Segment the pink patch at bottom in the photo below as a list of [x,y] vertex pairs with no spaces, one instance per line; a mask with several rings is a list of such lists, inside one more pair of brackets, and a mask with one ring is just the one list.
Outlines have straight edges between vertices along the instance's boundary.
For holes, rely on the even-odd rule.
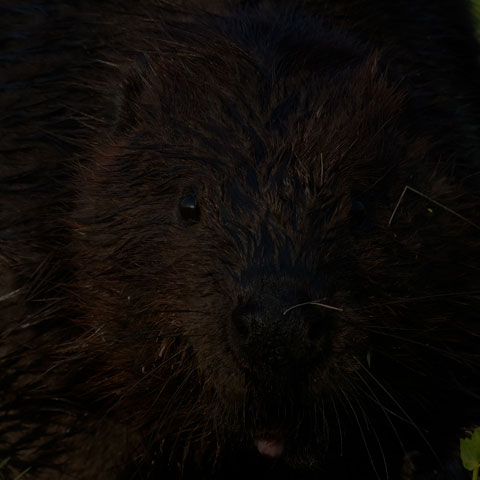
[[274,458],[279,458],[283,454],[284,448],[284,443],[282,439],[273,439],[259,438],[255,440],[255,445],[258,449],[259,453],[267,457]]

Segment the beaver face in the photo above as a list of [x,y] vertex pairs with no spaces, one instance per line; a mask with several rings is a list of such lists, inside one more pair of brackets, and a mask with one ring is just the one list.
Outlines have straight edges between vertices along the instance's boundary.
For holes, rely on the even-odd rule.
[[[443,353],[464,334],[450,323],[454,309],[448,304],[412,300],[450,292],[452,278],[461,279],[460,267],[447,259],[460,256],[453,243],[442,243],[437,235],[447,223],[464,229],[457,217],[431,218],[428,201],[404,200],[408,207],[390,227],[389,221],[405,186],[412,182],[440,195],[448,193],[444,172],[430,170],[428,140],[411,131],[406,113],[407,94],[391,82],[378,63],[378,54],[323,36],[308,47],[318,51],[334,50],[335,55],[299,66],[285,54],[271,64],[242,49],[236,57],[221,50],[230,48],[217,36],[217,54],[212,61],[195,42],[195,56],[184,55],[172,66],[163,50],[150,55],[147,68],[137,75],[135,92],[119,104],[119,127],[80,172],[77,180],[78,200],[73,218],[75,237],[72,246],[81,326],[91,327],[115,347],[107,355],[112,380],[103,388],[120,396],[120,408],[132,395],[161,427],[174,429],[196,415],[195,429],[217,431],[217,441],[253,445],[270,458],[284,454],[293,464],[311,464],[332,450],[349,447],[342,431],[354,430],[352,444],[404,429],[421,438],[419,418],[411,419],[408,407],[422,397],[428,410],[433,408],[429,400],[441,392],[442,376],[425,379],[436,367],[431,363],[452,361]],[[172,401],[178,402],[177,419],[165,422]],[[441,253],[431,251],[431,238],[441,243]],[[339,53],[349,58],[348,68],[337,61]],[[192,395],[199,397],[192,408]]]

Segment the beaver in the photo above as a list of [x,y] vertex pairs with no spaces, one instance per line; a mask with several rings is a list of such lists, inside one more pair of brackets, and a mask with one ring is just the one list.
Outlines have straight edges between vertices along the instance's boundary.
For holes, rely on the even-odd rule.
[[480,422],[480,256],[479,181],[480,161],[480,71],[470,3],[458,0],[382,0],[255,1],[143,1],[36,0],[1,5],[2,37],[1,243],[0,459],[8,460],[0,472],[8,478],[61,479],[246,478],[322,478],[467,479],[459,461],[458,437]]

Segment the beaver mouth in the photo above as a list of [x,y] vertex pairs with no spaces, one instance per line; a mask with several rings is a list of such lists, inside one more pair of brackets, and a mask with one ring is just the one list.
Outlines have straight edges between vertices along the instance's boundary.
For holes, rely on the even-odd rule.
[[285,448],[285,444],[283,435],[278,431],[271,431],[267,432],[262,432],[254,437],[254,444],[260,454],[266,457],[273,458],[278,458],[282,456],[284,452]]

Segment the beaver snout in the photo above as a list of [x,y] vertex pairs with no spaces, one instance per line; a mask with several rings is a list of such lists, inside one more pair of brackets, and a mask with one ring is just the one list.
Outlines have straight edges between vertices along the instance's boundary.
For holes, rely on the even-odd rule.
[[320,363],[327,357],[330,333],[333,327],[333,316],[332,312],[322,310],[314,305],[308,304],[305,296],[291,290],[273,284],[258,288],[246,299],[242,299],[232,313],[231,336],[232,348],[241,364],[245,369],[260,376],[271,375],[277,372],[283,376],[290,374],[297,376],[301,372],[308,372],[311,365]]

